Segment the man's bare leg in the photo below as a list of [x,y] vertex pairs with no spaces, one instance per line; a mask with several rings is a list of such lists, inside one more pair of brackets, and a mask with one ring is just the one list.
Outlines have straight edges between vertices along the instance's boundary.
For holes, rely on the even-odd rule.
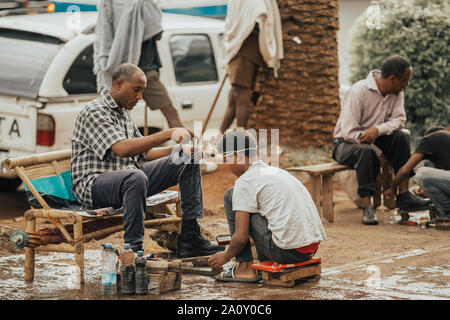
[[237,126],[240,127],[247,128],[247,127],[249,116],[250,109],[252,104],[251,101],[251,90],[248,88],[243,87],[239,86],[236,86],[236,112]]
[[168,106],[161,109],[160,109],[163,114],[165,117],[168,123],[169,128],[180,127],[184,127],[180,119],[177,111],[173,106],[172,104],[168,105]]
[[221,133],[224,133],[226,129],[228,129],[232,123],[235,117],[236,109],[236,105],[235,101],[236,90],[234,85],[232,85],[228,96],[228,106],[221,124],[220,129]]

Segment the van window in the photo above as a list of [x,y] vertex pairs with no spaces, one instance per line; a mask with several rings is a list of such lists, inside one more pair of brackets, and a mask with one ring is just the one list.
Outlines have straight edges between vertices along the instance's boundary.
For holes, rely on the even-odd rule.
[[62,41],[56,38],[47,36],[32,32],[0,28],[0,93],[13,96],[27,97],[33,99],[37,97],[43,79],[50,64],[57,53]]
[[82,94],[97,93],[96,81],[96,77],[93,72],[93,45],[90,45],[81,52],[72,65],[66,75],[63,81],[63,88],[70,94]]
[[174,66],[176,81],[179,83],[207,82],[218,82],[218,77],[215,59],[209,37],[207,35],[197,34],[187,34],[183,35],[173,35],[170,39],[170,48]]

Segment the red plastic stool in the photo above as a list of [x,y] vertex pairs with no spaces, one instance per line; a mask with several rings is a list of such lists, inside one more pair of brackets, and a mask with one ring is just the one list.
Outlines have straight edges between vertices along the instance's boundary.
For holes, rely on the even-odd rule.
[[294,264],[279,264],[273,261],[266,261],[250,265],[253,269],[261,271],[263,279],[267,285],[281,286],[286,287],[291,287],[295,286],[297,280],[306,278],[310,278],[316,280],[320,280],[321,268],[321,258],[317,258]]

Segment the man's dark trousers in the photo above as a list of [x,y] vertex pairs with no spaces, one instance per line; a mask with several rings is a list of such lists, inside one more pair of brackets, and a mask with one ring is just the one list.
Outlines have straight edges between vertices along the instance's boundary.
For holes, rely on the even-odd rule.
[[[361,197],[371,196],[375,193],[376,187],[376,178],[380,169],[380,162],[375,152],[368,144],[352,142],[347,142],[340,138],[334,139],[333,158],[339,163],[351,167],[355,169],[358,183],[358,195]],[[381,136],[376,139],[374,143],[383,153],[387,158],[392,166],[395,174],[407,162],[410,157],[410,145],[408,135],[400,131],[395,131],[393,134]],[[415,175],[412,171],[410,176]]]
[[94,208],[110,207],[119,208],[124,206],[124,242],[131,245],[143,243],[145,229],[144,225],[146,204],[146,198],[163,191],[179,183],[181,201],[182,219],[195,219],[202,218],[203,214],[203,204],[200,168],[198,164],[175,164],[169,156],[152,161],[146,162],[138,169],[133,169],[119,170],[100,174],[94,181],[92,191]]

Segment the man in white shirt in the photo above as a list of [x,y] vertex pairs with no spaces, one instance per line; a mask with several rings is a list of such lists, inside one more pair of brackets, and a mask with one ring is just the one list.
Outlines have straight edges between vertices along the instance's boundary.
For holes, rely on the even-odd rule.
[[231,269],[223,272],[215,278],[220,281],[253,282],[260,281],[252,267],[253,259],[249,240],[249,236],[253,239],[260,261],[270,260],[285,264],[294,263],[310,260],[316,252],[321,241],[326,240],[326,236],[318,212],[310,195],[302,183],[287,171],[268,165],[256,158],[257,151],[256,142],[250,133],[241,129],[228,131],[217,149],[227,158],[225,163],[238,178],[235,182],[235,186],[227,190],[224,197],[224,205],[232,239],[227,250],[213,255],[209,260],[210,266],[218,268],[235,257],[237,262]]

